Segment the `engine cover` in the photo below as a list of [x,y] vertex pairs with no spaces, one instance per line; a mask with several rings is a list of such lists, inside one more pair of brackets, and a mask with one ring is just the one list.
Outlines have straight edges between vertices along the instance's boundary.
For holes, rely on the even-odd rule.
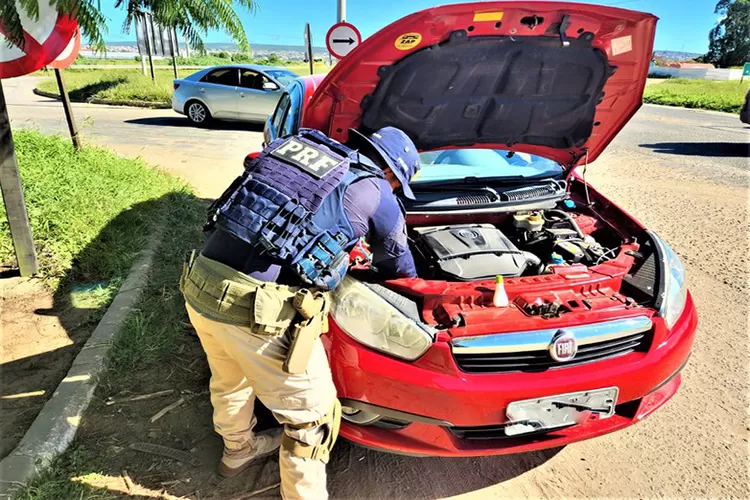
[[517,277],[523,273],[527,265],[527,258],[500,230],[489,224],[468,224],[464,225],[438,226],[414,228],[416,246],[432,268],[446,279],[469,281],[495,278],[496,274],[508,277]]

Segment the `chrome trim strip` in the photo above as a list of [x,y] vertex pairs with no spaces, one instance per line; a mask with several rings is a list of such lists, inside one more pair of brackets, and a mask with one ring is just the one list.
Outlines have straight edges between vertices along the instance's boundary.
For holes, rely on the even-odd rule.
[[495,334],[458,338],[451,341],[453,354],[477,354],[510,353],[543,350],[547,350],[553,336],[561,329],[572,332],[575,336],[579,346],[611,340],[629,336],[648,331],[652,328],[651,318],[644,316],[584,325],[549,329]]

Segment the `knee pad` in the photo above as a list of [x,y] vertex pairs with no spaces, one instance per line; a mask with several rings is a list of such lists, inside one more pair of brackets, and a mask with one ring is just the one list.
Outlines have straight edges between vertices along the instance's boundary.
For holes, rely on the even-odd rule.
[[326,415],[320,419],[313,422],[300,424],[284,424],[290,429],[298,430],[303,429],[310,430],[321,428],[323,432],[323,437],[318,445],[311,445],[300,441],[292,437],[285,433],[282,438],[281,446],[295,456],[317,460],[327,463],[330,457],[330,453],[337,439],[339,433],[341,417],[341,405],[338,399],[334,399],[334,403]]

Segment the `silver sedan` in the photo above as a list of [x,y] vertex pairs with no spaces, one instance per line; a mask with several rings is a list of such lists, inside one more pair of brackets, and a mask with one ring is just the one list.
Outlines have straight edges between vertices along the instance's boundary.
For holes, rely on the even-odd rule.
[[197,72],[183,79],[175,79],[172,106],[176,112],[186,115],[190,121],[197,125],[202,125],[213,119],[244,121],[264,123],[269,114],[273,111],[285,87],[299,75],[282,68],[256,65],[242,65],[238,64],[208,68]]

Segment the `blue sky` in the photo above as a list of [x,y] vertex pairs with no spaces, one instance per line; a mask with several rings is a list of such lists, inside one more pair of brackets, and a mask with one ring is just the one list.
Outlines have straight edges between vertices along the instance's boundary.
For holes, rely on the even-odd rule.
[[[336,20],[336,0],[259,0],[259,8],[255,15],[243,11],[241,15],[250,43],[294,45],[302,45],[304,24],[311,22],[314,46],[325,46],[324,37],[327,30]],[[587,3],[594,3],[650,12],[660,18],[657,27],[655,48],[659,50],[673,50],[698,53],[706,53],[708,45],[708,33],[718,18],[713,12],[717,0],[598,0],[594,1],[578,0]],[[347,0],[347,21],[358,27],[364,37],[369,36],[387,24],[408,14],[425,8],[450,2],[431,0]],[[124,15],[122,10],[114,9],[114,0],[104,0],[102,4],[105,16],[109,18],[109,32],[105,39],[111,41],[134,40],[134,31],[129,37],[121,32]],[[204,40],[208,42],[227,42],[231,40],[223,32],[210,33]]]

